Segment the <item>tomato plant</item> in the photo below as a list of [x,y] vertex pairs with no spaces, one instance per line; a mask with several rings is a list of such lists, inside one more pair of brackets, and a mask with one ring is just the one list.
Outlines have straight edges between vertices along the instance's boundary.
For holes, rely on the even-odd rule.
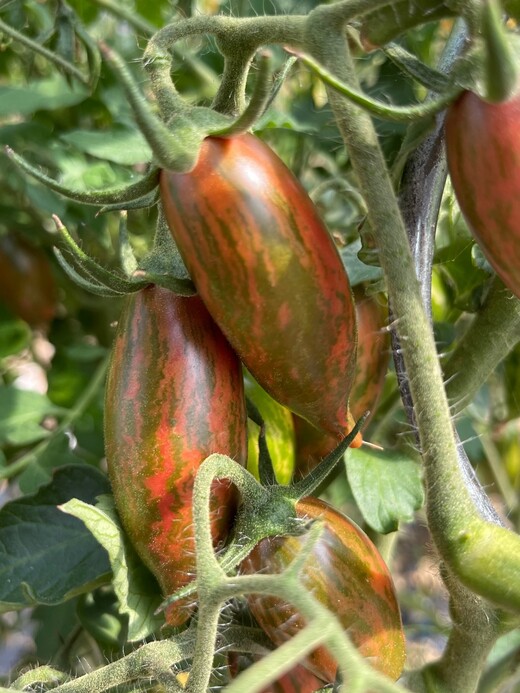
[[[0,138],[6,146],[0,191],[0,235],[44,229],[60,266],[80,288],[66,295],[49,330],[32,334],[21,320],[0,321],[0,493],[0,566],[0,613],[0,672],[0,688],[101,693],[118,690],[310,692],[322,687],[388,693],[504,691],[518,682],[520,586],[518,396],[520,301],[478,256],[446,187],[445,137],[455,190],[469,224],[500,276],[518,293],[517,95],[518,59],[514,54],[518,0],[334,0],[212,0],[136,3],[20,0],[0,3]],[[244,467],[247,442],[242,365],[265,387],[248,415],[266,423],[267,443],[282,485],[275,484],[267,468],[260,484]],[[353,417],[368,407],[381,449],[348,450],[362,440],[341,439]],[[379,317],[365,331],[349,285],[384,294]],[[288,410],[297,428],[306,427],[294,483],[286,485],[294,462]],[[381,407],[376,402],[387,360],[385,305],[394,358]],[[106,369],[120,302],[123,306],[104,395]],[[273,409],[284,412],[280,445],[275,445]],[[345,517],[349,514],[366,524],[374,545]],[[403,628],[389,571],[397,573]],[[308,499],[321,489],[336,509]],[[249,469],[255,471],[256,440],[251,439]],[[347,470],[326,487],[342,460]],[[12,643],[28,647],[10,658]],[[408,661],[402,672],[405,629]],[[0,284],[14,267],[0,269]],[[461,93],[475,87],[482,98]]]
[[[108,468],[116,502],[123,524],[140,556],[157,578],[164,593],[169,594],[189,581],[195,569],[192,518],[192,498],[194,477],[202,461],[213,452],[226,453],[242,465],[246,458],[246,419],[241,366],[237,358],[198,297],[182,298],[165,289],[151,286],[127,298],[118,326],[107,382],[105,402],[105,437]],[[236,505],[236,493],[228,481],[215,483],[213,491],[212,518],[215,544],[220,545],[226,538],[232,522]],[[172,607],[168,613],[169,624],[179,625],[186,621],[190,613],[185,604]]]
[[464,93],[448,110],[445,123],[447,157],[451,180],[462,212],[471,230],[489,261],[503,281],[516,295],[520,297],[520,211],[514,201],[520,196],[520,93],[516,94],[507,100],[499,103],[489,103],[470,91]]
[[[308,497],[299,501],[296,507],[297,516],[303,520],[323,520],[324,528],[302,569],[301,582],[318,600],[332,610],[364,657],[370,657],[374,667],[396,680],[404,667],[404,642],[399,609],[391,576],[376,548],[359,527],[329,505],[315,498]],[[253,615],[266,633],[276,645],[281,645],[302,628],[304,622],[291,605],[285,604],[278,598],[259,595],[249,595],[248,600]],[[263,539],[241,565],[243,573],[265,572],[274,573],[282,572],[297,556],[306,537],[285,536]],[[320,647],[307,658],[305,664],[317,676],[326,682],[334,682],[338,664],[325,648]]]
[[356,349],[355,311],[348,278],[333,242],[302,186],[273,151],[256,137],[246,134],[228,138],[208,138],[203,142],[196,167],[186,175],[162,170],[160,184],[166,217],[187,267],[205,304],[255,379],[276,400],[320,428],[340,438],[349,430],[348,395],[352,381]]

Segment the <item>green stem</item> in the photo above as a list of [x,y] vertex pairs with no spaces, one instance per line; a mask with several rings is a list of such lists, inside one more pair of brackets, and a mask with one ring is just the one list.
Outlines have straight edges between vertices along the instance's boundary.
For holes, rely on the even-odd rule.
[[172,693],[184,691],[183,687],[178,683],[171,667],[189,657],[193,654],[193,641],[191,636],[178,636],[173,640],[165,640],[146,644],[134,652],[106,666],[52,689],[56,693],[100,693],[104,691],[113,690],[115,686],[133,681],[154,679],[168,685],[167,690]]
[[476,612],[472,603],[475,597],[447,576],[447,580],[453,597],[451,603],[451,614],[453,625],[447,645],[440,659],[424,669],[422,674],[431,689],[440,693],[459,693],[475,691],[487,657],[493,644],[498,637],[510,629],[506,626],[502,626],[496,614],[489,607]]
[[499,364],[520,340],[520,299],[514,296],[496,277],[492,283],[484,305],[474,318],[455,348],[448,356],[444,366],[444,378],[446,382],[446,392],[451,405],[452,414],[456,414],[470,404],[479,389],[486,381]]
[[89,79],[82,74],[82,72],[66,60],[13,28],[0,19],[0,31],[9,36],[26,47],[33,52],[41,55],[71,76],[78,80],[83,86],[89,86]]
[[[434,341],[429,321],[423,308],[420,286],[417,279],[406,232],[381,149],[370,116],[332,90],[328,89],[330,101],[367,203],[369,220],[379,249],[379,257],[387,280],[389,296],[397,319],[397,326],[412,391],[424,458],[432,527],[439,544],[445,551],[449,546],[449,540],[474,513],[467,491],[461,487],[450,413],[446,399]],[[319,7],[309,15],[309,46],[314,54],[329,70],[357,89],[356,74],[341,27],[330,21],[325,8]],[[449,511],[445,502],[447,496],[452,498],[453,506],[458,508],[457,515]]]
[[143,60],[151,82],[153,91],[163,113],[170,113],[179,108],[179,97],[171,81],[172,57],[170,51],[176,42],[189,36],[209,34],[214,35],[226,58],[226,65],[221,84],[213,105],[214,109],[220,112],[238,114],[244,110],[245,102],[245,81],[250,61],[258,48],[267,44],[288,42],[292,45],[300,45],[305,16],[261,17],[239,19],[225,16],[201,16],[185,20],[178,21],[163,28],[152,37],[146,49]]
[[82,416],[84,412],[98,392],[104,381],[109,360],[109,355],[106,355],[98,367],[91,379],[88,385],[73,407],[68,412],[60,423],[50,436],[46,438],[29,452],[4,469],[0,469],[0,479],[5,478],[11,478],[24,470],[29,464],[37,459],[45,450],[56,437],[62,434],[78,419]]
[[227,127],[208,133],[213,136],[232,136],[241,134],[249,130],[262,114],[271,95],[271,70],[272,58],[271,54],[265,51],[261,54],[259,69],[253,94],[246,108],[233,124]]
[[482,3],[480,32],[484,40],[486,49],[485,60],[485,92],[484,97],[491,102],[499,102],[504,101],[512,97],[518,88],[518,60],[503,23],[501,3],[496,0],[486,0]]
[[296,55],[303,62],[329,86],[371,114],[386,120],[409,123],[419,119],[434,116],[447,107],[462,92],[462,88],[457,86],[452,88],[437,99],[430,99],[419,104],[410,106],[389,106],[364,94],[357,88],[351,86],[344,81],[339,79],[330,71],[317,61],[303,53],[287,49],[289,53]]

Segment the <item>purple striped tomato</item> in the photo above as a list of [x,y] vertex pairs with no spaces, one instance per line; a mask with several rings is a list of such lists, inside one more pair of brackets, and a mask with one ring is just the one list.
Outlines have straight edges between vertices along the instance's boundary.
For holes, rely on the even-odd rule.
[[[367,411],[373,414],[382,390],[389,359],[389,333],[384,330],[388,320],[388,311],[384,294],[366,295],[362,285],[357,285],[354,290],[355,305],[358,331],[357,355],[354,379],[350,394],[350,408],[354,418],[358,419]],[[335,438],[320,431],[299,417],[294,416],[294,425],[296,437],[296,459],[295,478],[301,478],[314,468],[322,459],[336,447],[337,443]]]
[[[212,453],[224,453],[245,465],[247,446],[247,429],[241,363],[198,297],[184,298],[156,285],[127,297],[118,325],[107,381],[105,403],[105,440],[108,469],[117,508],[124,527],[141,558],[156,577],[164,594],[169,594],[188,583],[193,577],[195,566],[192,506],[192,494],[195,475],[203,460]],[[234,516],[236,505],[235,489],[228,481],[215,482],[212,494],[212,526],[215,545],[225,540]],[[167,620],[172,625],[182,625],[190,615],[190,606],[180,601],[167,610]]]
[[[274,682],[262,689],[261,693],[315,693],[323,688],[324,682],[318,678],[302,665],[297,665]],[[233,652],[228,653],[228,664],[231,677],[236,678],[242,670],[243,671],[253,664],[259,658]]]
[[[364,657],[369,658],[374,667],[395,680],[399,677],[404,665],[405,645],[399,609],[391,576],[377,549],[359,527],[333,508],[319,499],[308,497],[297,502],[296,515],[304,520],[324,520],[324,528],[309,557],[302,567],[301,582],[311,593],[337,617],[352,641]],[[275,645],[280,646],[301,630],[305,622],[294,607],[275,597],[254,594],[247,596],[252,615]],[[280,573],[294,560],[307,538],[303,536],[281,536],[262,540],[241,565],[241,573]],[[338,664],[325,647],[319,647],[304,662],[306,667],[325,682],[334,682]]]
[[354,380],[350,396],[350,403],[352,414],[356,420],[369,410],[372,416],[382,391],[389,361],[390,334],[385,329],[388,323],[388,311],[385,294],[366,295],[363,287],[359,285],[354,288],[355,303],[358,328],[358,348]]
[[50,264],[44,252],[18,235],[10,234],[0,237],[0,300],[17,316],[21,318],[34,327],[45,328],[55,316],[57,307],[57,290]]
[[507,287],[520,298],[520,92],[505,102],[490,104],[471,92],[464,92],[448,109],[445,124],[446,146],[449,173],[458,202],[469,227],[490,263]]
[[209,137],[203,143],[195,169],[183,174],[162,170],[160,178],[161,196],[169,226],[182,256],[200,295],[213,317],[258,383],[278,402],[339,439],[353,426],[348,410],[348,397],[354,373],[356,346],[355,310],[348,278],[336,248],[308,195],[290,171],[269,147],[252,134],[226,138]]

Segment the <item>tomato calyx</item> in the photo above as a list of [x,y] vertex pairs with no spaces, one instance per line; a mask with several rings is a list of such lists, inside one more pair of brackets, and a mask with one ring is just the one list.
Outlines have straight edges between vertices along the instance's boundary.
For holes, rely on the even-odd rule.
[[[236,519],[232,540],[219,558],[220,567],[227,574],[232,574],[236,568],[263,539],[280,536],[300,536],[309,529],[309,521],[303,519],[297,515],[297,504],[302,498],[310,496],[328,477],[335,469],[349,445],[355,437],[366,419],[366,415],[360,418],[348,436],[305,477],[296,483],[286,486],[276,484],[263,486],[249,473],[244,472],[247,476],[247,486],[252,486],[252,492],[242,495],[241,504]],[[197,584],[196,580],[167,597],[158,608],[157,612],[162,612],[170,605],[196,592]],[[235,466],[234,462],[229,459],[230,466]]]

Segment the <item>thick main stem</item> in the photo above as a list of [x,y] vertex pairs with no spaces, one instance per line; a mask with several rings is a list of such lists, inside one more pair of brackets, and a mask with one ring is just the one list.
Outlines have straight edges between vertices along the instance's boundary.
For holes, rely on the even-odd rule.
[[[330,90],[329,98],[367,203],[369,220],[377,242],[380,260],[386,276],[389,296],[397,319],[396,325],[409,378],[425,466],[425,479],[428,496],[428,516],[433,537],[441,553],[449,561],[451,542],[473,516],[474,510],[468,493],[461,483],[451,419],[431,328],[423,307],[420,286],[417,279],[405,229],[375,130],[369,116]],[[357,79],[353,63],[344,36],[333,15],[331,20],[326,7],[320,7],[310,15],[307,46],[318,60],[345,82],[357,87]]]

